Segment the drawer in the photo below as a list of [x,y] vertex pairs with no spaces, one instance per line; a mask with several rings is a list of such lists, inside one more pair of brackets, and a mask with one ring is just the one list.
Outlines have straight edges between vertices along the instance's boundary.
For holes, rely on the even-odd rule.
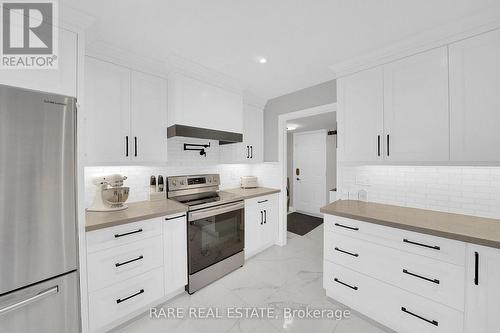
[[163,251],[162,236],[157,236],[141,240],[131,243],[103,250],[90,253],[87,258],[88,276],[88,287],[91,292],[107,286],[112,285],[148,271],[152,269],[163,265]]
[[88,253],[118,246],[139,240],[162,234],[162,218],[156,218],[147,220],[139,221],[102,229],[88,232],[86,233],[87,247],[87,251]]
[[375,243],[412,253],[463,266],[465,266],[465,254],[466,244],[462,242],[415,232],[407,231],[402,229],[387,227],[367,222],[330,215],[325,215],[325,230],[331,231]]
[[149,272],[98,291],[89,293],[89,319],[91,332],[100,329],[115,321],[126,317],[131,314],[135,315],[135,311],[142,310],[142,308],[154,303],[155,301],[160,299],[164,296],[163,273],[163,268],[158,268]]
[[259,209],[264,209],[263,207],[267,205],[270,206],[277,203],[278,194],[277,193],[275,194],[271,194],[245,200],[245,204],[252,205],[256,204],[259,205]]
[[464,307],[465,267],[440,261],[430,258],[403,251],[347,236],[329,231],[325,231],[324,254],[325,259],[406,290],[428,298],[461,311],[463,311]]
[[328,296],[362,313],[388,327],[400,333],[463,333],[463,312],[451,308],[406,291],[333,263],[325,262],[324,281]]

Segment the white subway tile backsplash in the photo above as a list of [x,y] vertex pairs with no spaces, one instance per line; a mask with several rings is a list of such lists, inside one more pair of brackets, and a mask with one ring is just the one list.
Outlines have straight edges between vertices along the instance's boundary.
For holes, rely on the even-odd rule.
[[368,201],[449,212],[495,218],[500,218],[500,167],[469,167],[445,166],[365,166],[340,166],[338,173],[338,190],[342,199],[353,198],[352,194],[364,188],[368,194]]

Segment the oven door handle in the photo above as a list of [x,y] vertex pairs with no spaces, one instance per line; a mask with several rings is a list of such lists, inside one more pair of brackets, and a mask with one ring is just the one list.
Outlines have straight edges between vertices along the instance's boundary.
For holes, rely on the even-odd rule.
[[188,219],[191,221],[193,221],[225,213],[233,211],[236,211],[244,208],[244,202],[239,202],[235,204],[230,204],[218,206],[214,208],[206,209],[202,209],[197,211],[191,212],[189,212]]

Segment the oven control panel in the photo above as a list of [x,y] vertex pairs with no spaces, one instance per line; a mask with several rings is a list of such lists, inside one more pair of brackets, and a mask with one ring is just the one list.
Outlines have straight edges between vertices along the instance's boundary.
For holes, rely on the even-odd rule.
[[167,183],[168,191],[186,190],[186,189],[207,187],[220,186],[220,178],[218,174],[209,174],[207,175],[199,175],[181,176],[167,177]]

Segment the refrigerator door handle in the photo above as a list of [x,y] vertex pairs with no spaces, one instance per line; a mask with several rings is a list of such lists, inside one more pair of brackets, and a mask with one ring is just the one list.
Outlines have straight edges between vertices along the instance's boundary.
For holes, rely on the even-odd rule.
[[35,295],[18,302],[7,306],[2,308],[0,308],[0,315],[2,315],[6,313],[17,309],[23,307],[40,300],[41,299],[50,296],[59,292],[59,286],[55,286],[53,287],[40,292]]

